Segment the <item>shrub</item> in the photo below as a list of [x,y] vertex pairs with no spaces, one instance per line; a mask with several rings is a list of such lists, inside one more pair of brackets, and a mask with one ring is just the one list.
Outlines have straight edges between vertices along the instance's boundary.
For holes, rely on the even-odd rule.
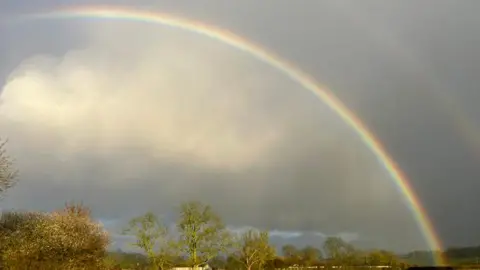
[[48,213],[7,213],[0,218],[1,242],[1,260],[4,267],[10,269],[103,269],[106,255],[106,249],[109,242],[108,235],[100,224],[91,220],[89,210],[81,205],[72,204],[59,211]]

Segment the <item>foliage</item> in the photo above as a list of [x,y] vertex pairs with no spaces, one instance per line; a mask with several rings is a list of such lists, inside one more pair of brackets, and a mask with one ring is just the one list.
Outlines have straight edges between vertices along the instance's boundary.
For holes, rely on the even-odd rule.
[[301,251],[301,264],[304,265],[308,266],[312,266],[319,263],[320,259],[321,261],[323,257],[323,255],[320,249],[310,246],[305,246]]
[[337,237],[330,237],[326,239],[324,245],[324,249],[326,253],[331,260],[332,263],[338,265],[353,265],[356,260],[356,251],[354,247],[345,241],[341,238]]
[[18,171],[13,167],[13,160],[6,152],[6,146],[7,140],[0,140],[0,195],[3,195],[3,193],[14,186],[17,182]]
[[382,250],[374,250],[367,254],[367,262],[365,262],[369,265],[377,265],[375,266],[382,265],[397,265],[398,263],[398,259],[397,261],[396,255],[388,251]]
[[155,269],[165,269],[169,267],[173,264],[173,260],[176,256],[175,244],[172,239],[169,239],[168,230],[153,213],[147,212],[145,215],[134,218],[130,221],[128,228],[124,230],[123,234],[133,234],[136,238],[136,242],[132,245],[139,248],[146,253],[151,265]]
[[188,264],[195,268],[206,263],[221,254],[227,254],[233,246],[232,235],[226,228],[220,217],[212,210],[210,206],[197,202],[187,202],[181,205],[180,214],[180,219],[178,220],[177,227],[180,235],[178,244],[181,254],[188,254],[189,260]]
[[300,260],[300,252],[295,246],[288,244],[282,247],[282,253],[286,261],[290,264],[298,264]]
[[104,260],[106,253],[106,248],[109,242],[108,235],[100,225],[90,219],[88,209],[77,205],[67,205],[65,209],[51,213],[8,213],[2,216],[0,223],[2,243],[1,256],[2,266],[9,269],[72,269],[93,268],[100,269],[105,267]]
[[146,267],[150,264],[148,264],[148,259],[145,255],[138,253],[129,252],[125,252],[121,250],[116,250],[118,251],[114,251],[108,252],[108,256],[107,259],[115,262],[115,267],[119,267],[122,269],[132,269],[140,266],[141,267]]
[[[210,207],[199,202],[187,202],[181,205],[180,216],[177,225],[179,235],[174,237],[153,213],[149,212],[142,216],[132,219],[124,233],[135,235],[136,241],[133,245],[143,250],[146,255],[120,252],[106,252],[109,241],[108,235],[101,225],[91,219],[89,209],[81,204],[69,203],[61,210],[50,213],[34,212],[6,212],[0,218],[0,269],[110,269],[135,268],[147,266],[160,269],[183,265],[197,267],[208,262],[213,266],[224,269],[270,269],[295,267],[335,266],[356,266],[389,265],[404,268],[409,266],[403,262],[421,261],[426,264],[433,257],[431,252],[412,252],[401,260],[391,252],[378,250],[363,253],[340,238],[330,237],[324,243],[323,250],[310,246],[299,249],[292,245],[287,245],[282,248],[284,257],[275,257],[275,249],[269,245],[269,233],[251,230],[246,232],[235,242],[232,236],[221,219]],[[13,159],[8,156],[5,149],[6,141],[0,141],[0,195],[17,184],[18,173],[13,167]],[[445,254],[450,261],[470,266],[479,264],[480,247],[448,249]]]
[[209,266],[215,269],[225,269],[228,265],[228,261],[222,256],[217,256],[208,261],[208,264]]
[[240,240],[240,248],[236,255],[238,261],[240,261],[247,270],[251,269],[255,266],[262,268],[267,262],[275,258],[275,251],[273,247],[269,243],[269,233],[253,230],[249,230],[241,235]]
[[236,270],[245,268],[244,267],[244,266],[238,259],[234,254],[231,254],[227,256],[225,263],[225,269],[232,270]]

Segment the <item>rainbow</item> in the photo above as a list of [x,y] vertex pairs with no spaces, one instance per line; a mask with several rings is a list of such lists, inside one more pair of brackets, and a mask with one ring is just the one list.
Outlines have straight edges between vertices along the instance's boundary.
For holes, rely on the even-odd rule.
[[[116,6],[77,6],[58,9],[47,12],[28,15],[24,19],[59,19],[88,18],[126,20],[157,24],[180,29],[202,35],[221,42],[244,52],[274,68],[313,93],[342,119],[347,125],[351,127],[373,153],[389,174],[394,183],[400,190],[408,204],[431,250],[436,251],[442,250],[442,245],[423,206],[409,183],[407,178],[393,159],[389,155],[381,143],[353,112],[348,109],[337,97],[326,88],[317,83],[314,79],[283,59],[255,44],[229,31],[199,22],[166,14],[155,12]],[[439,252],[435,252],[434,258],[437,265],[444,265],[445,261]]]
[[[473,146],[472,148],[477,156],[480,156],[480,128],[465,111],[461,102],[452,95],[450,95],[445,91],[439,90],[446,87],[441,82],[438,77],[433,74],[431,68],[424,64],[413,51],[408,49],[407,44],[402,44],[401,40],[381,24],[370,21],[369,18],[359,16],[360,13],[355,10],[349,9],[348,5],[338,6],[348,13],[348,18],[354,20],[356,25],[361,25],[371,34],[372,38],[380,42],[386,47],[391,49],[393,55],[398,55],[400,60],[407,66],[405,67],[417,74],[421,75],[430,84],[423,88],[417,90],[421,91],[425,91],[430,94],[431,98],[439,103],[446,111],[449,115],[457,131],[463,136],[467,143]],[[433,93],[433,89],[438,90]]]

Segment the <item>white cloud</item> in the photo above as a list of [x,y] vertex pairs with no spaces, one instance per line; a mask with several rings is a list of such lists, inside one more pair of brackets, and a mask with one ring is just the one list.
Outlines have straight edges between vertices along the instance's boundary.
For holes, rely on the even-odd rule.
[[[14,123],[21,132],[36,135],[31,144],[55,144],[61,155],[71,155],[78,152],[93,152],[104,154],[120,147],[139,147],[148,148],[151,155],[181,160],[188,160],[208,166],[228,168],[237,168],[257,163],[281,136],[281,130],[271,121],[262,121],[251,101],[261,96],[252,92],[261,88],[256,82],[266,83],[260,76],[266,76],[247,71],[248,66],[233,64],[238,55],[215,49],[219,47],[206,43],[216,54],[205,54],[205,48],[192,46],[180,47],[175,42],[158,39],[154,44],[152,38],[143,41],[140,49],[126,38],[117,38],[113,44],[109,39],[96,37],[88,48],[70,52],[60,59],[44,56],[25,61],[10,77],[3,89],[0,111],[2,118],[0,123],[4,128]],[[231,75],[243,74],[246,79],[231,81]]]

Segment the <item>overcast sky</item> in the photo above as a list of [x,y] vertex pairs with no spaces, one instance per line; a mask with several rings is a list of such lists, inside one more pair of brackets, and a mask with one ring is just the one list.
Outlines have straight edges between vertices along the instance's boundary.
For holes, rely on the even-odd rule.
[[[16,159],[21,175],[21,183],[8,193],[1,205],[5,208],[51,210],[60,207],[69,199],[82,200],[93,209],[95,216],[114,229],[131,217],[152,210],[170,220],[174,209],[181,201],[197,199],[212,205],[232,228],[249,226],[286,233],[302,232],[306,235],[277,241],[320,244],[322,237],[305,237],[311,234],[344,236],[361,246],[378,247],[400,251],[427,248],[421,232],[391,178],[357,136],[331,111],[310,93],[271,67],[244,53],[206,37],[167,27],[120,21],[64,20],[11,23],[18,14],[51,9],[63,5],[101,3],[96,1],[4,1],[0,3],[0,136],[9,138],[9,151]],[[479,2],[475,0],[453,1],[272,1],[142,1],[138,5],[225,28],[257,43],[294,63],[329,88],[371,128],[407,175],[445,245],[476,245],[480,240],[479,192],[480,188],[480,108],[475,106],[480,97],[480,31]],[[128,1],[103,1],[110,4],[125,5]]]

